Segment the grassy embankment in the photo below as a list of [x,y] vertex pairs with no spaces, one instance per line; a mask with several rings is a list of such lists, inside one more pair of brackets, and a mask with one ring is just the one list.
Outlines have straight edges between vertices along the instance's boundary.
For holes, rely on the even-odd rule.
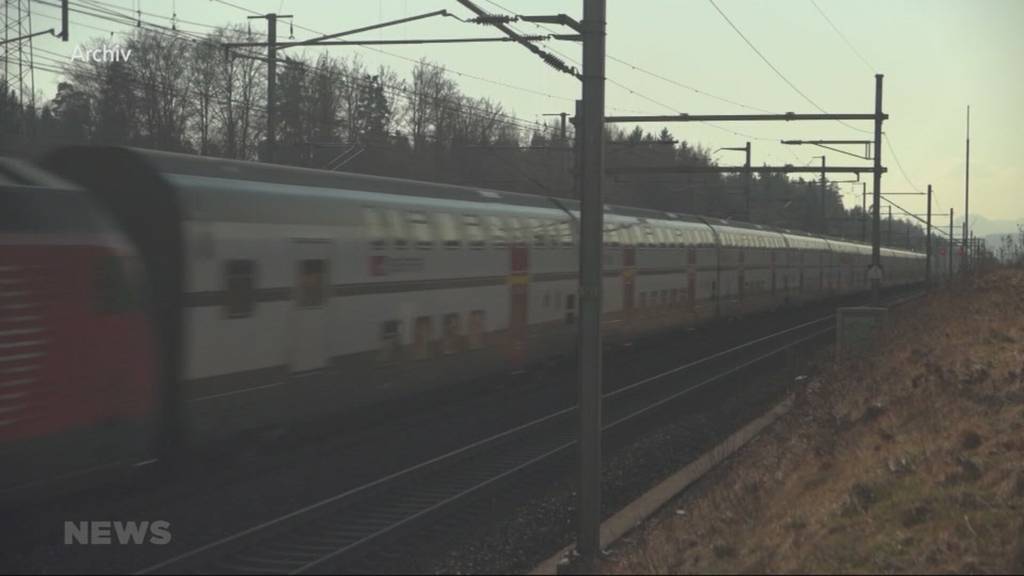
[[896,315],[871,359],[852,360],[823,370],[800,397],[792,411],[718,470],[673,502],[655,519],[619,544],[602,569],[609,573],[742,572],[1024,572],[1024,272],[1001,270],[979,280],[972,293],[940,292]]

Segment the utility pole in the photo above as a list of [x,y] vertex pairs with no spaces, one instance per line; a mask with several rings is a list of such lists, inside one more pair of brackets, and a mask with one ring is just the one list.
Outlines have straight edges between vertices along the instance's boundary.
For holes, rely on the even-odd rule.
[[949,219],[949,237],[948,272],[947,279],[950,286],[952,285],[953,277],[953,268],[952,270],[953,262],[954,240],[954,212],[953,208],[950,208]]
[[[969,229],[969,181],[970,149],[970,107],[968,104],[967,109],[966,142],[966,156],[965,179],[965,208],[962,238],[966,241]],[[963,273],[967,273],[967,255],[965,250],[963,256]]]
[[578,401],[580,421],[579,444],[580,481],[578,492],[579,519],[577,545],[585,570],[592,571],[600,554],[601,492],[602,371],[601,312],[604,150],[606,0],[583,0],[582,36],[583,40],[582,85],[583,114],[580,126],[583,131],[580,220],[580,320],[578,348]]
[[867,242],[867,222],[868,216],[866,204],[866,189],[867,183],[862,181],[862,202],[861,235],[861,242]]
[[745,152],[744,175],[745,218],[747,222],[752,222],[751,215],[750,197],[752,172],[751,167],[751,146],[749,140],[744,147],[725,147],[717,149],[715,153],[723,150]]
[[882,119],[882,103],[883,75],[876,74],[875,108],[874,127],[874,153],[873,190],[873,207],[874,213],[872,219],[873,224],[872,235],[872,264],[869,273],[872,289],[872,302],[874,306],[878,306],[880,302],[880,287],[882,276],[880,257],[880,209],[881,187],[881,157]]
[[826,177],[825,173],[826,163],[826,155],[821,155],[821,165],[822,171],[820,177],[821,199],[821,212],[822,230],[823,234],[828,234],[828,222],[826,204]]
[[559,113],[546,113],[541,115],[548,117],[553,116],[559,116],[561,120],[560,125],[560,139],[562,144],[565,144],[567,141],[567,118],[568,114],[565,112],[561,112]]
[[268,51],[267,88],[267,114],[266,143],[264,161],[270,163],[274,162],[276,139],[276,79],[277,57],[277,19],[291,18],[291,15],[281,15],[274,13],[268,13],[263,15],[249,16],[249,19],[266,19],[268,24],[268,36],[267,47]]
[[975,264],[976,249],[974,231],[970,231],[968,248],[967,252],[968,260],[968,269],[973,272],[973,268]]
[[[564,112],[556,113],[547,113],[542,115],[547,117],[554,116],[559,116],[561,120],[559,145],[564,149],[568,146],[567,133],[567,118],[576,126],[579,118],[581,118],[581,112],[579,109],[579,102],[577,99],[576,104],[577,108],[573,117],[569,118],[568,114]],[[569,169],[572,173],[570,197],[579,198],[579,149],[578,145],[579,139],[578,133],[573,144],[572,152],[573,164]],[[559,161],[562,166],[562,172],[565,172],[565,158],[564,154],[559,154]]]
[[926,286],[930,288],[931,284],[932,256],[931,219],[932,221],[932,185],[928,184],[927,209],[926,232]]
[[[751,208],[751,196],[752,174],[749,172],[745,175],[744,186],[746,221],[748,222],[752,222]],[[751,166],[751,143],[747,140],[745,147],[745,162],[744,166],[749,170]]]
[[890,204],[888,207],[887,229],[886,240],[886,245],[892,247],[892,207]]

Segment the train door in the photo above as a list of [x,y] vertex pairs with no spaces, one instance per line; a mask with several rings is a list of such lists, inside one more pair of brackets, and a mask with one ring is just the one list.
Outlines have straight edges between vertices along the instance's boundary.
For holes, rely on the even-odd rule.
[[291,365],[292,372],[303,372],[325,368],[329,361],[328,329],[330,277],[329,270],[330,243],[326,241],[295,241],[292,245],[292,258],[295,274],[295,291],[290,325]]
[[528,328],[528,290],[529,286],[528,267],[529,254],[528,247],[524,244],[515,243],[509,245],[510,267],[508,279],[509,295],[509,312],[507,360],[513,366],[521,366],[526,360]]

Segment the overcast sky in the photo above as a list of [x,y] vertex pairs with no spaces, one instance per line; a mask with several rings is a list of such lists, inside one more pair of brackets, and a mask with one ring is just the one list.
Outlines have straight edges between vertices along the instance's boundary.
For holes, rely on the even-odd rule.
[[[874,72],[885,74],[884,109],[891,116],[884,129],[906,174],[905,178],[888,147],[883,147],[883,192],[908,192],[934,185],[936,210],[956,209],[958,223],[963,211],[966,105],[972,105],[971,211],[993,219],[1024,218],[1024,201],[1018,189],[1024,178],[1020,147],[1024,124],[1024,0],[814,0],[854,48],[837,33],[810,0],[714,0],[734,24],[800,91],[829,112],[873,112]],[[751,107],[773,112],[818,112],[815,108],[766,65],[707,0],[608,0],[607,114],[740,113],[752,111],[676,85],[681,84]],[[542,121],[541,113],[570,112],[581,88],[577,80],[551,69],[521,46],[500,44],[328,48],[336,55],[358,54],[369,66],[384,64],[405,75],[421,55],[450,68],[465,93],[496,99],[525,120]],[[103,0],[99,3],[130,12],[140,6],[146,20],[167,24],[175,11],[180,29],[204,32],[204,26],[246,22],[247,10],[293,14],[296,40],[339,31],[443,8],[464,17],[470,13],[454,0],[229,0],[235,7],[213,0]],[[751,136],[754,164],[808,164],[819,152],[816,148],[779,145],[781,139],[868,139],[872,137],[835,122],[807,123],[731,123],[719,126],[743,135],[706,125],[680,124],[667,126],[677,138],[712,148],[741,145]],[[369,39],[488,36],[497,32],[449,18],[435,18],[361,35]],[[109,30],[126,30],[124,26],[73,13],[70,43],[41,37],[35,46],[69,57],[74,47]],[[525,14],[565,13],[580,19],[583,1],[477,0],[487,10]],[[56,25],[57,0],[33,2],[35,30]],[[579,47],[571,43],[552,41],[544,44],[574,61],[580,61]],[[56,83],[51,74],[37,75],[37,90],[51,98]],[[842,184],[845,204],[860,203],[860,185]],[[896,200],[913,211],[924,211],[924,197],[906,196]],[[715,156],[720,164],[742,163],[742,154],[724,151]],[[828,152],[829,164],[852,164],[858,160]],[[524,34],[550,33],[529,24],[518,24]],[[289,37],[287,22],[278,26],[281,39]],[[254,32],[266,29],[263,20],[252,21]],[[854,125],[870,131],[870,121]]]

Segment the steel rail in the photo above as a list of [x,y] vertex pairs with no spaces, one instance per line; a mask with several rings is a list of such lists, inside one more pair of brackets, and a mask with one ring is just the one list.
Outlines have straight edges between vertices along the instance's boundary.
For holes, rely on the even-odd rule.
[[[308,540],[321,542],[314,545],[281,543],[270,551],[285,559],[244,557],[228,569],[298,573],[323,568],[326,563],[339,560],[469,499],[532,468],[565,454],[577,444],[575,439],[563,440],[572,430],[542,435],[536,444],[523,446],[521,455],[508,455],[496,462],[476,462],[483,470],[457,472],[454,479],[439,478],[435,485],[402,486],[403,482],[432,471],[451,471],[457,463],[477,454],[492,454],[498,445],[516,439],[520,439],[576,412],[577,406],[570,406],[415,465],[163,561],[137,572],[143,574],[208,567],[221,563],[257,541],[267,541],[277,534],[295,534],[328,516],[336,509],[366,505],[365,517],[350,523],[365,527],[365,532],[358,534],[330,527],[315,527]],[[779,345],[659,398],[604,425],[601,432],[607,433],[697,390],[835,330],[835,324]],[[716,360],[733,357],[756,346],[835,319],[836,315],[832,314],[772,333],[629,384],[601,396],[604,401]],[[361,498],[375,491],[390,489],[398,495],[395,501],[411,501],[411,505],[396,510],[394,502],[385,501],[374,508]],[[921,293],[892,302],[890,306],[900,306],[925,295]],[[323,542],[323,533],[335,539],[331,542]],[[416,490],[425,494],[417,497]]]

